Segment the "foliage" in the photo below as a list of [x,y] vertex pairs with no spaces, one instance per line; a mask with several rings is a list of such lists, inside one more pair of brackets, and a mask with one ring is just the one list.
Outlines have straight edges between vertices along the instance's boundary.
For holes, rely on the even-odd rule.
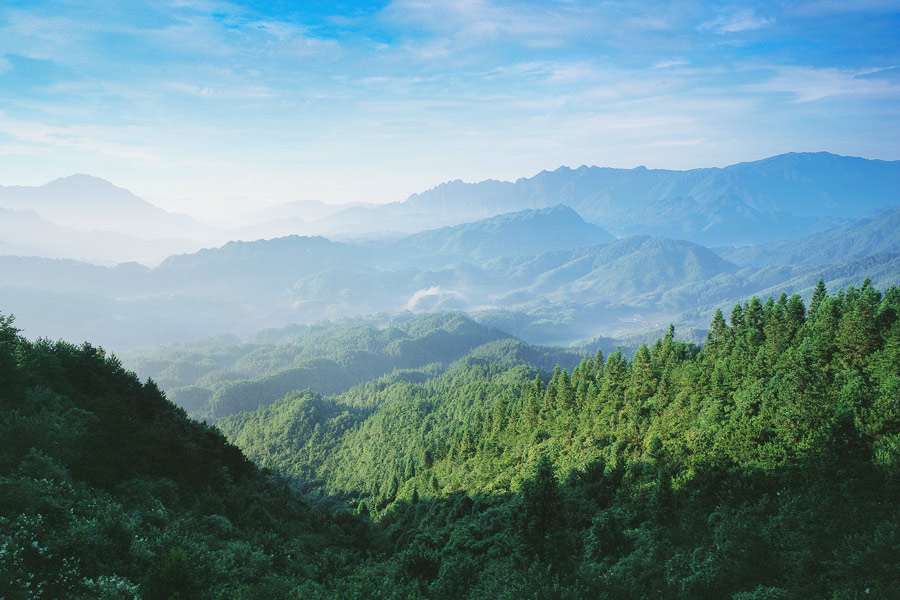
[[808,313],[799,296],[750,300],[734,307],[728,320],[717,312],[703,347],[676,340],[673,329],[651,345],[639,347],[630,360],[617,352],[584,360],[571,373],[559,368],[543,379],[532,369],[470,360],[425,383],[379,379],[332,398],[311,395],[287,398],[271,409],[223,420],[221,429],[254,459],[301,480],[307,493],[342,499],[371,515],[398,551],[398,573],[437,551],[441,564],[427,567],[436,578],[417,579],[410,592],[428,597],[781,598],[860,597],[865,589],[884,596],[898,584],[894,535],[900,511],[892,501],[900,469],[900,348],[897,287],[880,294],[867,281],[828,297],[821,284]]
[[285,483],[260,471],[214,429],[187,419],[183,411],[168,402],[151,381],[143,385],[114,358],[87,344],[79,346],[44,340],[29,342],[18,335],[10,317],[0,317],[0,439],[5,440],[0,449],[0,596],[10,600],[29,598],[216,598],[247,597],[246,589],[293,589],[301,585],[321,587],[310,570],[316,548],[327,545],[336,551],[338,567],[360,560],[352,538],[363,531],[352,517],[312,511],[290,492]]
[[426,380],[434,371],[441,372],[456,361],[532,365],[548,371],[559,362],[576,365],[583,353],[528,345],[501,332],[478,324],[461,313],[440,313],[419,316],[383,327],[357,323],[322,323],[262,331],[252,336],[244,343],[223,344],[221,339],[213,338],[178,346],[162,346],[153,351],[129,356],[128,361],[142,376],[153,378],[174,402],[185,409],[191,417],[213,421],[232,415],[266,406],[296,390],[308,390],[328,395],[343,392],[354,386],[387,374],[408,376],[416,371]]

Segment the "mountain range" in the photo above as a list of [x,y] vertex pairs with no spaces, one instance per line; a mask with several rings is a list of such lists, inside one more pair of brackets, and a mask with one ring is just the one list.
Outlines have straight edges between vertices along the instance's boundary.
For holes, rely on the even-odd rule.
[[[295,236],[251,242],[229,242],[222,247],[169,257],[154,269],[131,262],[109,268],[76,261],[12,256],[0,257],[0,306],[13,313],[29,335],[93,339],[112,348],[125,349],[225,332],[240,335],[289,323],[355,317],[382,312],[463,310],[487,326],[499,328],[531,343],[570,343],[599,336],[622,335],[672,322],[682,327],[705,327],[709,311],[755,293],[789,291],[808,295],[820,277],[833,288],[868,276],[884,287],[900,280],[900,246],[892,224],[900,220],[900,210],[894,209],[830,232],[751,248],[720,247],[717,252],[693,242],[643,234],[615,239],[565,206],[518,212],[388,240],[341,243],[318,237]],[[811,256],[814,249],[820,259],[798,260],[797,255]]]
[[[82,174],[61,178],[39,187],[0,187],[0,228],[0,253],[79,259],[104,265],[133,260],[154,266],[168,255],[236,241],[252,241],[293,235],[322,236],[338,241],[387,240],[504,214],[564,205],[578,213],[586,222],[618,237],[646,235],[683,239],[709,246],[744,246],[779,241],[823,232],[897,205],[900,194],[900,161],[869,160],[820,152],[787,154],[721,168],[706,168],[683,171],[638,168],[563,167],[511,182],[489,180],[478,183],[447,182],[398,202],[380,205],[361,203],[329,205],[311,200],[291,201],[250,211],[241,217],[215,226],[200,223],[185,215],[169,213],[108,182]],[[106,231],[129,237],[111,238]]]
[[409,197],[406,202],[370,209],[366,216],[370,223],[388,221],[400,214],[444,215],[449,221],[489,216],[524,209],[566,204],[589,221],[617,235],[650,234],[686,239],[707,245],[752,244],[809,234],[869,215],[872,211],[896,205],[900,194],[900,161],[881,161],[819,153],[789,153],[754,162],[741,163],[722,168],[708,168],[677,171],[644,168],[620,169],[581,166],[575,170],[564,167],[512,182],[487,181],[475,184],[453,181]]
[[[237,230],[217,230],[156,208],[132,194],[96,178],[77,175],[36,188],[0,187],[0,252],[0,311],[14,313],[29,335],[90,339],[120,350],[228,332],[243,337],[266,327],[384,313],[458,310],[531,343],[567,344],[600,336],[623,336],[673,322],[684,328],[705,327],[709,311],[756,293],[810,292],[820,277],[833,288],[870,276],[877,285],[887,287],[900,279],[900,164],[819,153],[785,155],[719,169],[678,170],[563,168],[514,182],[448,183],[395,204],[331,207],[308,200],[255,211],[243,229],[303,222],[305,226],[342,229],[341,241],[322,236],[294,235],[266,239],[229,241],[199,250],[200,241],[138,237],[176,233],[228,237]],[[115,260],[116,253],[156,255],[150,265]],[[407,234],[397,232],[424,223],[441,225]],[[114,231],[93,231],[103,214]],[[353,237],[354,227],[366,222],[365,236]],[[168,255],[180,245],[187,253]]]

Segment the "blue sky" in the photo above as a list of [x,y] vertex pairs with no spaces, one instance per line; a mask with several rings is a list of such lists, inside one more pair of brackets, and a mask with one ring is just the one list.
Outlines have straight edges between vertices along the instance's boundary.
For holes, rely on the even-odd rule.
[[398,200],[447,180],[514,179],[563,165],[669,168],[720,166],[791,151],[819,151],[900,160],[900,0],[787,0],[780,2],[532,2],[473,0],[398,0],[390,2],[220,2],[212,0],[102,1],[6,1],[0,4],[0,185],[34,185],[77,172],[104,177],[166,208],[204,216],[238,212],[281,201],[310,198],[331,202]]

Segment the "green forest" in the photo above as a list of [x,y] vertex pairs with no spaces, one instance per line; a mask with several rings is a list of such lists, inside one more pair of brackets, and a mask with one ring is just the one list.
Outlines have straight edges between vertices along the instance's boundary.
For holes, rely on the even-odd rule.
[[[571,369],[548,367],[548,356],[492,334],[441,355],[441,338],[407,328],[387,337],[347,330],[370,343],[372,369],[343,373],[340,360],[329,354],[332,389],[316,391],[314,352],[267,364],[258,353],[260,368],[245,373],[271,393],[286,382],[268,377],[302,367],[306,383],[275,401],[256,400],[216,414],[208,399],[236,381],[221,380],[199,399],[212,425],[193,421],[150,381],[143,383],[114,357],[93,346],[24,339],[9,316],[0,321],[0,592],[1,598],[560,598],[720,598],[737,600],[893,598],[900,583],[900,287],[877,291],[868,280],[829,295],[821,281],[806,303],[799,295],[749,299],[713,316],[703,345],[679,340],[675,329],[630,353],[597,351]],[[186,387],[216,370],[211,367],[179,381]]]

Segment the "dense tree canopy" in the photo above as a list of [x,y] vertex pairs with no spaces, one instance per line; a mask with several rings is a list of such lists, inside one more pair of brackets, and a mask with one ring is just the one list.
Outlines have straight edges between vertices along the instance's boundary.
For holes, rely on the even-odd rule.
[[[618,352],[585,360],[570,373],[560,368],[545,380],[530,369],[467,365],[423,383],[376,381],[329,400],[312,394],[288,397],[267,411],[235,416],[221,423],[222,430],[256,460],[301,479],[305,490],[344,498],[387,528],[400,551],[429,548],[441,558],[437,577],[426,586],[415,584],[415,592],[440,598],[456,568],[471,573],[451,586],[459,595],[505,597],[541,596],[776,598],[860,597],[865,592],[887,594],[899,583],[900,515],[894,502],[900,470],[900,367],[898,363],[900,292],[894,287],[881,296],[868,281],[829,297],[820,285],[807,311],[799,296],[750,300],[733,308],[729,321],[716,312],[703,348],[676,340],[674,330],[628,359]],[[864,572],[848,564],[868,564]]]
[[[10,317],[0,317],[0,512],[0,596],[9,600],[32,598],[248,598],[317,595],[325,576],[333,576],[336,568],[359,561],[355,546],[366,546],[364,529],[311,509],[278,480],[263,474],[215,430],[186,418],[184,412],[167,401],[152,382],[144,384],[122,369],[117,359],[92,346],[42,340],[32,343],[19,336]],[[324,563],[318,550],[327,545],[333,553]]]

